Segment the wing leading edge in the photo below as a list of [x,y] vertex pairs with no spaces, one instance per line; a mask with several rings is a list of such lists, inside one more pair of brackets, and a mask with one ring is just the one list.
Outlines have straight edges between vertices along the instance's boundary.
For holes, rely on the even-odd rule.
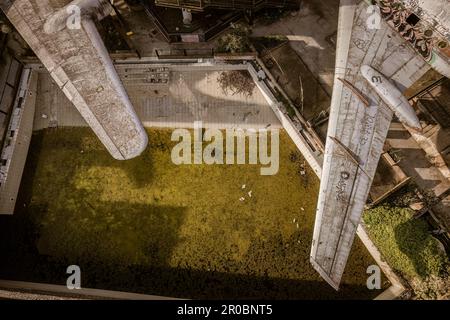
[[379,70],[399,88],[407,88],[430,68],[407,44],[406,42],[383,22],[380,29],[369,29],[367,23],[371,14],[366,1],[341,0],[339,16],[338,38],[335,77],[328,132],[311,254],[311,264],[334,289],[338,290],[345,267],[378,164],[393,114],[393,112],[371,88],[361,73],[361,67],[367,65]]

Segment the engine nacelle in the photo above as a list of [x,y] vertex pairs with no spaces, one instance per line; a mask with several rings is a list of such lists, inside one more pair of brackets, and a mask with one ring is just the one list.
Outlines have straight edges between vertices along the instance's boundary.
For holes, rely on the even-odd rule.
[[420,122],[414,110],[406,98],[398,88],[382,74],[373,68],[367,65],[363,65],[361,68],[361,72],[363,76],[368,82],[373,89],[402,122],[408,126],[418,131],[422,130]]

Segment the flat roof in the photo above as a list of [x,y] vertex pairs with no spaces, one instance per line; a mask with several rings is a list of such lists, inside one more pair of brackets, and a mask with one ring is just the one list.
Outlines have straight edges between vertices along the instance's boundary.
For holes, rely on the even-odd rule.
[[[134,65],[124,64],[115,66],[135,109],[145,127],[193,127],[194,121],[202,121],[204,127],[221,129],[230,128],[264,128],[268,126],[281,128],[280,122],[261,92],[256,85],[251,96],[240,94],[225,94],[219,85],[217,79],[224,68],[223,65],[210,67],[170,65]],[[39,74],[36,115],[35,115],[34,130],[58,126],[88,126],[79,113],[53,81],[47,71],[41,70]],[[148,83],[149,79],[157,74],[169,72],[169,81],[165,83]]]

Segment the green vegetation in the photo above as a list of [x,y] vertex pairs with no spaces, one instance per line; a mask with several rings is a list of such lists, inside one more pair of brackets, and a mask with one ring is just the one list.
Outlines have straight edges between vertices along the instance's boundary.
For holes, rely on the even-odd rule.
[[217,80],[222,90],[226,95],[230,94],[233,95],[238,94],[242,94],[249,97],[253,94],[256,85],[248,71],[244,70],[235,70],[233,71],[227,71],[221,72]]
[[15,215],[11,217],[0,217],[0,278],[65,284],[67,266],[74,264],[82,267],[82,286],[190,298],[373,298],[380,291],[368,291],[365,285],[367,267],[374,262],[357,238],[343,280],[341,291],[336,292],[323,281],[310,265],[309,256],[318,188],[318,180],[310,168],[306,166],[307,180],[297,172],[305,161],[284,131],[280,135],[280,172],[274,176],[260,176],[260,165],[190,165],[176,166],[171,161],[171,149],[177,143],[170,140],[171,130],[149,130],[150,146],[139,158],[124,162],[113,160],[89,128],[74,128],[42,131],[34,135],[28,159]]
[[218,39],[218,43],[217,52],[222,53],[243,53],[251,51],[250,44],[250,39],[251,29],[247,26],[241,23],[232,23],[231,26],[230,31]]
[[446,273],[447,269],[447,258],[436,239],[430,235],[425,221],[413,219],[412,210],[407,208],[380,206],[367,211],[363,218],[370,236],[376,244],[382,254],[391,267],[407,277],[414,278],[418,276],[422,278],[441,275]]

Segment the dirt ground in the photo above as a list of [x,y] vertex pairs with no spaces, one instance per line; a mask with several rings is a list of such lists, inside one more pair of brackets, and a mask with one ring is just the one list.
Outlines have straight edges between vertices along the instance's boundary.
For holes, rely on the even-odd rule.
[[328,110],[331,102],[330,97],[323,87],[316,79],[314,75],[309,69],[297,52],[287,43],[279,47],[264,56],[263,60],[285,91],[298,107],[300,112],[304,116],[306,120],[311,120],[317,116],[321,111]]
[[253,36],[267,36],[272,35],[284,36],[289,39],[290,45],[301,57],[310,70],[315,76],[318,82],[321,83],[326,91],[331,95],[334,78],[335,54],[335,41],[338,22],[339,0],[319,1],[308,0],[301,2],[301,6],[298,12],[281,19],[275,23],[268,25],[256,25],[253,29]]

